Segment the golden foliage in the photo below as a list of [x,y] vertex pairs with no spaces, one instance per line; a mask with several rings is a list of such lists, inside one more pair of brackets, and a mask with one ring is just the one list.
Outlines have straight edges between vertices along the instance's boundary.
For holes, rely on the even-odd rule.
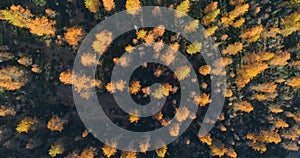
[[84,34],[84,32],[82,28],[72,27],[70,28],[68,28],[66,32],[65,34],[64,32],[64,37],[68,44],[74,47],[78,45],[79,41],[83,38]]
[[114,93],[116,89],[117,90],[122,91],[126,88],[125,87],[126,82],[122,80],[118,80],[120,81],[107,83],[106,88],[107,91],[111,93]]
[[212,141],[211,134],[210,133],[206,134],[207,135],[200,137],[202,136],[198,136],[198,137],[201,142],[206,144],[210,146],[211,144],[212,146],[213,139]]
[[90,53],[85,53],[81,55],[80,59],[83,66],[90,66],[98,64],[98,62],[96,58],[97,58],[96,54]]
[[299,139],[300,135],[300,130],[298,126],[296,125],[294,125],[294,126],[288,129],[287,129],[284,131],[283,132],[281,135],[283,138],[293,140],[293,141]]
[[104,156],[108,157],[106,158],[110,158],[110,157],[115,155],[117,151],[118,150],[114,147],[110,147],[110,146],[105,145],[100,149],[102,149]]
[[288,64],[287,60],[291,59],[290,58],[290,53],[285,51],[286,52],[281,52],[276,55],[270,62],[270,65],[275,66],[283,66]]
[[[225,27],[227,27],[234,24],[234,20],[238,17],[242,16],[243,15],[247,12],[249,8],[249,4],[243,4],[245,5],[240,5],[236,6],[234,10],[230,11],[229,13],[225,13],[223,17],[221,19],[222,22]],[[238,20],[240,24],[243,20]],[[237,25],[236,23],[235,25]]]
[[163,35],[165,32],[165,26],[161,25],[158,26],[153,29],[153,33],[155,36],[155,38],[162,36],[163,36]]
[[104,30],[100,32],[101,33],[96,34],[96,39],[93,43],[92,46],[95,51],[101,55],[105,52],[112,41],[112,32],[106,31],[108,30]]
[[218,28],[218,26],[213,26],[208,28],[207,28],[204,33],[204,37],[206,38],[210,36],[213,36]]
[[46,10],[45,8],[45,13],[46,13],[48,17],[53,18],[55,18],[57,16],[57,12],[49,8],[47,8]]
[[247,134],[246,138],[253,141],[254,142],[271,143],[279,144],[277,143],[281,142],[281,138],[277,131],[278,130],[272,129],[269,130],[263,130],[258,133],[260,134],[255,134],[251,133]]
[[182,66],[178,68],[177,68],[174,73],[176,78],[180,81],[185,79],[185,78],[189,77],[189,75],[191,71],[191,69],[187,66]]
[[140,1],[138,0],[126,0],[126,6],[125,4],[126,10],[129,14],[130,14],[134,15],[140,12],[141,6]]
[[250,147],[256,151],[261,152],[259,153],[264,153],[267,149],[265,144],[260,142],[249,142],[247,143],[249,147]]
[[14,57],[12,54],[4,52],[0,52],[0,63],[6,61],[13,59]]
[[197,96],[194,97],[194,101],[201,106],[204,106],[211,102],[210,98],[210,94],[202,93],[201,95]]
[[29,66],[32,65],[32,58],[25,56],[24,56],[17,60],[18,63],[25,66]]
[[199,20],[194,20],[190,22],[184,27],[184,31],[188,33],[194,32],[198,29],[199,25]]
[[211,74],[218,75],[226,75],[225,67],[228,65],[232,64],[233,62],[231,58],[227,57],[222,57],[224,58],[220,58],[216,60],[215,60],[212,66]]
[[296,11],[285,17],[281,19],[281,23],[282,23],[284,29],[282,30],[281,31],[281,32],[284,37],[288,36],[294,32],[299,31],[300,29],[300,17],[299,10]]
[[294,114],[290,112],[286,112],[286,116],[292,118],[298,123],[300,122],[300,110],[299,110]]
[[136,152],[133,152],[123,151],[120,157],[121,158],[136,158]]
[[62,132],[63,128],[63,124],[64,124],[62,120],[60,120],[62,119],[56,116],[54,114],[51,119],[48,121],[47,128],[52,131],[57,131]]
[[72,74],[71,70],[67,70],[67,71],[60,73],[59,80],[65,84],[72,84]]
[[177,49],[174,49],[171,44],[170,46],[166,51],[165,53],[160,55],[160,59],[163,63],[164,61],[164,64],[168,66],[169,65],[175,60],[175,56]]
[[107,11],[110,11],[115,8],[115,4],[114,0],[102,0],[103,2],[104,9]]
[[164,146],[160,148],[155,150],[156,153],[159,158],[164,158],[168,148],[166,147],[168,146]]
[[264,33],[264,37],[271,38],[269,37],[273,38],[276,38],[276,35],[281,33],[281,30],[279,28],[273,27],[272,29],[271,27],[269,31]]
[[180,124],[178,123],[174,123],[170,126],[169,131],[170,136],[175,137],[179,135],[180,129]]
[[30,32],[39,36],[48,35],[53,35],[55,34],[55,30],[54,26],[56,22],[52,20],[48,20],[45,16],[33,18],[33,16],[30,11],[29,9],[24,9],[22,6],[18,5],[13,5],[9,8],[11,9],[1,10],[0,13],[3,16],[0,16],[0,20],[6,20],[10,22],[11,24],[22,28],[26,28],[30,30]]
[[255,63],[251,64],[244,65],[240,68],[238,70],[238,74],[236,79],[235,82],[239,88],[243,88],[248,83],[255,77],[259,74],[263,72],[264,70],[269,68],[268,64],[262,63]]
[[129,45],[125,47],[125,51],[129,53],[131,53],[135,48],[133,46]]
[[210,74],[211,70],[211,66],[209,65],[205,65],[201,66],[198,70],[201,75],[205,76],[209,74]]
[[165,96],[169,96],[169,93],[173,91],[172,85],[171,85],[167,83],[162,84],[164,85],[160,85],[158,89],[154,90],[151,94],[154,98],[160,99],[164,97]]
[[190,0],[183,0],[176,8],[176,10],[175,14],[177,18],[180,18],[187,15],[190,9]]
[[287,79],[287,85],[291,86],[292,87],[300,87],[300,76],[297,76]]
[[245,18],[241,17],[241,18],[237,20],[233,23],[232,22],[232,26],[236,28],[240,28],[245,22]]
[[187,46],[186,52],[191,55],[195,54],[201,51],[202,47],[202,43],[200,42],[195,42]]
[[42,72],[39,66],[40,65],[34,64],[33,63],[31,70],[32,72],[37,73],[41,73]]
[[268,107],[271,112],[276,114],[279,113],[283,112],[283,109],[278,105],[271,105]]
[[275,99],[278,95],[278,93],[276,92],[272,92],[274,93],[266,93],[264,94],[260,93],[256,93],[254,97],[254,98],[251,98],[254,99],[255,98],[256,99],[259,101],[264,101],[268,99]]
[[[90,97],[91,92],[92,88],[97,87],[101,87],[102,83],[99,81],[95,79],[92,79],[84,75],[82,76],[76,74],[72,74],[71,70],[67,70],[67,71],[61,73],[59,77],[59,80],[65,84],[73,84],[76,92],[80,94],[81,97],[85,99],[89,99]],[[73,79],[77,82],[72,82],[73,80]]]
[[1,107],[0,105],[0,117],[3,117],[9,115],[15,116],[16,112],[15,111],[12,107],[6,107],[2,105]]
[[140,82],[141,81],[133,81],[130,86],[129,89],[130,94],[134,94],[134,95],[138,93],[139,92],[141,87]]
[[235,42],[234,44],[230,44],[227,46],[228,47],[222,50],[222,54],[226,55],[227,54],[231,55],[235,55],[242,51],[243,49],[243,44],[240,42]]
[[52,157],[56,157],[58,155],[62,154],[64,150],[62,146],[60,145],[52,145],[50,149],[49,150],[48,154]]
[[231,97],[233,95],[233,91],[230,89],[226,89],[224,96],[227,97]]
[[29,117],[27,117],[25,118],[19,122],[16,128],[16,131],[19,133],[23,133],[23,132],[27,133],[30,131],[28,130],[33,130],[33,127],[32,126],[38,122],[37,120]]
[[254,110],[253,106],[247,101],[240,101],[242,102],[237,102],[235,105],[235,110],[249,113],[250,112]]
[[96,148],[90,147],[85,149],[81,152],[80,156],[75,156],[75,158],[94,158],[96,154],[96,152],[95,154]]
[[145,36],[144,40],[146,45],[149,46],[152,44],[153,44],[154,40],[155,40],[155,36],[152,31],[151,32],[147,32],[149,33]]
[[146,36],[147,35],[147,31],[143,29],[139,30],[137,33],[136,31],[137,39],[144,39]]
[[164,44],[163,40],[159,40],[158,42],[154,42],[153,47],[155,53],[160,53],[160,52],[164,46]]
[[228,148],[226,151],[226,155],[230,157],[231,158],[237,158],[237,154],[233,148]]
[[85,6],[90,12],[95,13],[97,12],[100,6],[100,1],[98,0],[85,0],[84,2]]
[[298,145],[296,144],[298,143],[293,142],[291,143],[285,144],[284,143],[283,148],[290,151],[296,151],[296,153],[299,149]]
[[184,121],[189,117],[190,113],[189,109],[185,106],[182,106],[178,109],[176,109],[175,119],[179,122],[180,122],[180,123]]
[[290,125],[285,122],[287,121],[283,121],[285,120],[278,118],[280,119],[278,119],[274,122],[274,126],[277,128],[288,128],[289,126]]
[[218,7],[218,2],[212,2],[206,6],[204,10],[204,12],[205,14],[213,11],[217,9]]
[[273,82],[271,82],[267,83],[259,84],[255,86],[251,86],[251,89],[259,92],[263,92],[272,93],[276,91],[277,86],[278,85]]
[[140,119],[139,114],[137,110],[135,110],[131,113],[133,114],[129,114],[129,122],[132,123],[137,123]]
[[43,17],[38,17],[33,20],[29,21],[31,22],[27,24],[28,29],[29,27],[30,32],[39,36],[48,35],[54,35],[56,30],[54,27],[54,26],[56,23],[55,21],[47,19],[44,15]]
[[146,141],[140,142],[139,146],[140,150],[140,152],[145,153],[147,152],[150,146],[149,140],[144,140]]
[[202,22],[204,25],[208,25],[214,22],[217,17],[220,13],[220,9],[217,9],[213,11],[206,15],[202,18]]
[[275,56],[275,54],[271,52],[261,52],[258,54],[261,60],[263,61],[267,61],[271,59]]
[[209,146],[211,150],[212,156],[216,156],[220,157],[224,156],[227,150],[224,146],[224,144],[218,145],[212,144],[214,145]]
[[247,30],[243,33],[242,33],[240,37],[243,39],[247,39],[249,43],[255,42],[259,39],[261,34],[264,29],[265,28],[261,25],[256,26],[251,28],[245,29]]
[[11,5],[10,8],[11,9],[1,10],[0,13],[2,16],[0,16],[0,20],[5,20],[10,22],[11,24],[22,28],[22,27],[26,27],[27,25],[30,21],[33,16],[31,13],[32,12],[28,9],[24,9],[21,5]]
[[15,66],[11,66],[4,68],[0,69],[0,87],[5,89],[8,90],[17,90],[24,86],[27,82],[28,81],[25,76],[25,72],[24,71],[20,69]]
[[238,5],[244,3],[245,0],[230,0],[229,3],[231,5]]

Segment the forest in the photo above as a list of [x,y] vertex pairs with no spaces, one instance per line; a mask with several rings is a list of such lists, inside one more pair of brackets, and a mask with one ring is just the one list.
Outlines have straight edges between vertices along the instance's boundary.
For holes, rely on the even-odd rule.
[[[106,158],[176,158],[189,157],[193,158],[208,157],[241,158],[255,157],[270,158],[300,158],[299,148],[300,144],[300,5],[300,0],[138,0],[0,0],[0,157],[6,158],[25,157]],[[97,139],[80,118],[75,105],[72,91],[76,93],[84,100],[90,100],[92,89],[96,89],[98,99],[109,98],[115,93],[127,91],[135,102],[141,105],[148,103],[151,97],[157,99],[166,98],[166,103],[160,112],[150,117],[139,117],[139,111],[133,111],[129,114],[119,108],[116,102],[108,100],[103,109],[112,122],[125,129],[138,132],[151,131],[168,125],[172,122],[176,122],[168,131],[170,136],[178,138],[173,142],[155,150],[149,150],[150,144],[146,142],[140,143],[139,151],[122,151],[117,148],[117,142],[108,144]],[[183,33],[170,31],[163,25],[134,29],[115,39],[112,31],[104,30],[93,34],[89,51],[79,54],[80,46],[95,26],[115,14],[124,11],[130,16],[138,16],[143,6],[155,6],[151,14],[160,14],[160,6],[175,10],[176,22],[188,16],[195,19],[183,26]],[[129,58],[122,58],[122,54],[132,54],[139,50],[135,47],[142,44],[154,50],[154,54],[164,64],[146,63],[137,68],[128,80],[111,81],[112,71],[115,65],[125,68],[132,62]],[[212,130],[204,136],[199,135],[198,131],[212,101],[211,94],[214,90],[220,91],[225,99],[222,111]],[[198,110],[194,116],[188,107],[179,108],[180,96],[183,91],[179,84],[191,77],[194,70],[196,74],[195,82],[199,85],[199,94],[193,94],[191,101],[197,105]],[[207,64],[204,56],[206,46],[205,42],[189,42],[182,34],[193,34],[203,27],[203,39],[212,39],[222,58]],[[76,55],[83,67],[98,66],[94,78],[72,71]],[[177,51],[181,52],[192,66],[184,65],[173,71],[168,68],[175,60]],[[227,79],[225,89],[212,89],[211,76],[222,76]],[[192,122],[185,132],[181,130],[181,124],[188,120]],[[152,83],[162,83],[157,88],[152,87]],[[168,45],[168,49],[163,49],[164,44]]]

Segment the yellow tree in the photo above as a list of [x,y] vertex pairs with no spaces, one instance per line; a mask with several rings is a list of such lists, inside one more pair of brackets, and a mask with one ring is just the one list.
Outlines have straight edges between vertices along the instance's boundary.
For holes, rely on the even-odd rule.
[[95,13],[98,11],[100,5],[100,1],[98,0],[85,0],[84,2],[85,6],[90,12]]
[[18,5],[14,5],[10,6],[10,9],[1,10],[0,13],[0,20],[5,20],[10,22],[11,24],[22,28],[22,27],[26,27],[26,26],[31,20],[33,16],[30,11],[29,9],[24,9],[22,6]]
[[261,34],[264,29],[265,28],[261,25],[256,26],[251,28],[246,29],[246,31],[245,32],[241,34],[241,38],[243,39],[247,39],[249,43],[255,42],[259,39]]
[[25,71],[20,69],[15,66],[11,66],[4,68],[0,69],[0,87],[5,89],[8,90],[16,90],[22,87],[26,84],[28,80],[25,75]]
[[103,0],[103,4],[104,8],[106,11],[110,11],[115,8],[115,4],[114,0]]
[[31,22],[27,24],[28,29],[29,27],[30,32],[39,36],[48,35],[54,35],[56,30],[55,30],[54,26],[56,23],[55,21],[47,19],[44,15],[43,17],[39,17],[34,19],[35,20],[31,20]]
[[190,2],[189,0],[185,0],[181,2],[176,8],[176,14],[175,14],[177,18],[180,18],[187,15],[190,9]]
[[69,44],[74,47],[78,45],[79,41],[83,38],[84,34],[84,32],[82,28],[72,27],[70,28],[68,28],[66,32],[65,34],[64,32],[64,37],[68,44]]
[[127,0],[125,5],[126,9],[126,10],[129,14],[133,15],[137,14],[140,10],[141,9],[141,5],[139,0]]

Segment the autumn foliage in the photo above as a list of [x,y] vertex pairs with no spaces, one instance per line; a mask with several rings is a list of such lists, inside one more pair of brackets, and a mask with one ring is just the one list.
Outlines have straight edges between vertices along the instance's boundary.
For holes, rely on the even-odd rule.
[[11,9],[1,10],[1,12],[0,12],[2,16],[0,16],[0,20],[6,20],[10,22],[10,23],[14,25],[22,28],[26,28],[30,30],[30,32],[39,36],[47,35],[48,36],[52,36],[54,35],[56,30],[55,30],[54,26],[56,23],[55,21],[51,20],[44,16],[40,17],[34,17],[31,13],[29,9],[24,9],[22,6],[18,5],[13,5],[9,8]]
[[64,37],[68,44],[70,44],[72,46],[77,46],[80,40],[83,38],[84,32],[82,28],[71,27],[70,29],[69,27],[64,35]]

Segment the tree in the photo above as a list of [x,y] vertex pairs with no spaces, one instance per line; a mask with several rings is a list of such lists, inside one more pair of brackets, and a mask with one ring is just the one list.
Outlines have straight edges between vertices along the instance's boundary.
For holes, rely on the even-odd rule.
[[177,18],[180,18],[187,15],[190,9],[190,2],[189,0],[185,0],[181,2],[176,8],[176,10],[175,14]]
[[63,124],[64,124],[62,120],[58,117],[54,115],[53,115],[51,119],[48,121],[47,128],[52,131],[57,131],[62,132],[63,128]]
[[12,5],[11,4],[10,9],[1,10],[0,12],[1,16],[0,15],[0,20],[4,20],[8,21],[13,25],[23,28],[24,27],[26,28],[28,23],[30,23],[30,22],[33,17],[33,15],[29,9],[25,9],[20,5]]
[[20,69],[15,66],[8,66],[8,67],[0,69],[0,88],[3,88],[7,90],[17,90],[24,86],[28,81],[28,80],[26,77],[25,71]]
[[186,52],[191,55],[195,54],[200,52],[202,48],[202,43],[200,42],[195,42],[187,46]]
[[61,155],[62,154],[64,150],[62,146],[63,145],[58,145],[60,144],[56,145],[52,145],[50,149],[49,148],[49,152],[48,152],[51,157],[56,157],[57,155]]
[[93,42],[92,47],[94,50],[95,51],[101,55],[105,52],[112,41],[112,36],[113,38],[112,32],[106,31],[108,30],[104,30],[100,32],[101,33],[96,34],[96,40]]
[[265,28],[261,25],[256,26],[251,28],[245,29],[247,30],[243,33],[242,33],[240,37],[243,39],[247,39],[249,43],[255,42],[259,39],[261,34],[264,29]]
[[240,42],[236,42],[233,44],[229,44],[223,51],[222,49],[222,54],[226,55],[227,54],[231,55],[235,55],[242,51],[243,49],[243,44]]
[[84,34],[84,32],[82,28],[75,27],[71,27],[67,29],[66,33],[64,33],[64,37],[68,44],[74,47],[78,45],[79,41],[83,38]]
[[38,122],[37,120],[29,117],[27,117],[25,118],[19,122],[19,124],[17,126],[16,131],[19,133],[24,133],[22,132],[28,133],[30,129],[31,130],[33,129],[32,126]]
[[98,0],[85,0],[84,2],[85,6],[90,12],[95,13],[97,12],[100,6],[100,1]]
[[126,0],[126,5],[125,3],[126,10],[129,14],[134,15],[140,12],[141,6],[141,5],[139,0]]
[[103,2],[104,9],[107,11],[110,11],[115,8],[115,4],[114,0],[102,0]]
[[102,150],[104,155],[108,158],[109,158],[114,155],[115,155],[117,151],[115,147],[111,147],[107,145],[105,145],[101,148]]
[[235,105],[235,110],[238,111],[247,112],[248,113],[254,110],[253,106],[247,101],[240,101],[242,102],[237,102]]

